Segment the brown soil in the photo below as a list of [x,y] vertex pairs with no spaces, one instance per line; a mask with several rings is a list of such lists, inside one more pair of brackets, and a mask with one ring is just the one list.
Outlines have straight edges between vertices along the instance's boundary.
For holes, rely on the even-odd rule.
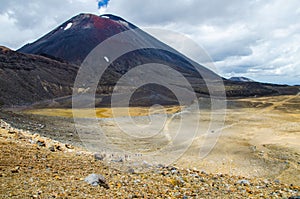
[[[0,188],[0,197],[3,198],[186,198],[190,197],[195,198],[259,198],[269,198],[287,197],[299,194],[300,187],[293,185],[288,185],[261,179],[246,178],[239,176],[232,176],[224,174],[208,174],[203,171],[188,169],[182,169],[175,167],[153,167],[151,172],[135,174],[137,173],[122,172],[112,169],[106,166],[100,161],[95,160],[91,154],[80,149],[67,145],[37,135],[32,135],[13,128],[1,121],[0,138],[1,155],[0,174],[1,185]],[[86,183],[83,179],[91,173],[95,173],[100,174],[105,177],[109,189],[102,186],[93,186]]]
[[[0,146],[1,150],[0,179],[0,198],[140,198],[211,198],[286,198],[300,195],[300,143],[300,115],[299,96],[280,96],[278,97],[259,98],[235,100],[233,104],[238,108],[227,109],[227,113],[221,136],[213,150],[203,159],[198,159],[201,137],[196,138],[194,143],[184,155],[173,166],[151,165],[148,173],[135,173],[116,170],[93,157],[93,154],[84,150],[70,118],[41,116],[7,112],[1,112]],[[102,174],[108,182],[109,190],[102,186],[91,186],[84,181],[85,177],[93,173]],[[100,124],[109,131],[111,138],[119,132],[111,121],[104,120]],[[203,110],[201,119],[204,126],[209,124],[209,111]],[[132,147],[133,143],[126,143],[122,146]],[[239,180],[247,180],[245,185],[241,184]]]

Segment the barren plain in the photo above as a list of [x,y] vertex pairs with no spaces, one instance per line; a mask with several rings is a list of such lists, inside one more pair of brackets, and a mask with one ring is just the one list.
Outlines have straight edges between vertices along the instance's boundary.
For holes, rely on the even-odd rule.
[[[116,161],[111,157],[106,156],[103,161],[98,161],[93,158],[93,153],[89,152],[79,135],[70,116],[70,110],[63,109],[25,110],[1,110],[1,119],[7,123],[9,127],[4,126],[1,132],[1,148],[2,152],[1,175],[1,197],[20,197],[23,188],[28,190],[23,192],[25,197],[47,198],[51,196],[60,198],[108,196],[113,197],[141,197],[182,198],[186,196],[205,198],[209,197],[230,198],[234,197],[249,198],[275,198],[279,197],[286,198],[299,195],[300,171],[300,95],[284,96],[238,99],[231,99],[227,101],[227,109],[220,112],[225,116],[223,121],[221,116],[216,121],[218,128],[211,127],[211,112],[207,109],[200,110],[200,134],[191,138],[193,142],[189,145],[174,142],[175,147],[186,147],[186,151],[182,154],[170,165],[157,162],[145,161],[143,167],[149,167],[148,173],[129,172],[125,170],[119,171],[115,169],[114,164],[125,164],[126,168],[130,169],[129,160]],[[115,145],[144,155],[162,149],[171,142],[174,137],[172,133],[181,118],[173,115],[184,115],[185,109],[181,107],[167,107],[165,110],[168,116],[161,134],[145,139],[136,138],[130,139],[123,135],[115,120],[111,117],[111,111],[107,109],[97,109],[98,125],[105,130],[105,134]],[[101,173],[108,179],[111,189],[94,189],[84,184],[83,179],[91,172]],[[206,134],[213,134],[220,133],[217,141],[208,154],[201,158],[201,152],[205,147],[202,140],[211,138]],[[147,118],[148,108],[137,107],[130,109],[130,115],[137,119]],[[44,147],[36,138],[43,137],[50,140],[58,140],[63,147],[53,150],[47,141]],[[196,121],[194,112],[189,119],[191,123],[184,124],[184,132],[188,132],[191,124]],[[127,118],[124,110],[120,107],[119,118]],[[162,112],[152,109],[151,114],[158,115]],[[17,133],[9,129],[23,129]],[[245,180],[247,185],[239,184],[241,180]],[[198,182],[198,177],[204,180]]]

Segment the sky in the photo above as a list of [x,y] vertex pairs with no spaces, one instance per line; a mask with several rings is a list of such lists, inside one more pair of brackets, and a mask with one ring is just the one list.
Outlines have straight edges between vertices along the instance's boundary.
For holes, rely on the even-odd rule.
[[18,0],[1,0],[0,9],[0,44],[16,50],[25,44],[36,40],[76,14],[83,13],[103,14],[110,13],[117,15],[140,27],[151,27],[172,30],[186,35],[206,50],[213,60],[219,74],[227,78],[234,76],[244,76],[258,81],[294,85],[300,83],[300,0],[250,0],[246,1],[234,0],[174,0],[170,1],[164,0],[66,0],[53,0],[49,1],[33,0],[24,1]]

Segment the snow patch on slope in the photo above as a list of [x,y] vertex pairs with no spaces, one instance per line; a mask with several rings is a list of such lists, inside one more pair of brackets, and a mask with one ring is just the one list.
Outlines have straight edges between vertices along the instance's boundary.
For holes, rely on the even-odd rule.
[[70,29],[72,27],[73,23],[69,22],[71,23],[68,23],[66,27],[65,26],[64,30]]
[[105,56],[104,57],[105,61],[109,63],[109,58]]
[[119,20],[119,23],[123,24],[124,26],[129,27],[129,24],[125,21]]

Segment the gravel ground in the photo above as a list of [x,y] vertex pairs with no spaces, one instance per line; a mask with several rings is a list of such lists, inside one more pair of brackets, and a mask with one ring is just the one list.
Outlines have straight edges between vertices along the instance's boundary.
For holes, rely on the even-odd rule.
[[[150,172],[144,173],[135,173],[133,169],[128,168],[128,172],[121,172],[105,165],[99,160],[95,159],[94,155],[80,148],[44,137],[38,134],[33,134],[28,131],[16,129],[1,119],[0,138],[1,155],[0,174],[0,198],[290,198],[300,195],[300,187],[292,184],[283,184],[279,181],[272,181],[267,179],[251,178],[245,178],[242,176],[232,176],[225,174],[212,174],[193,169],[159,165],[152,166]],[[102,184],[95,186],[88,184],[85,180],[86,177],[93,173],[101,175],[106,180]]]

